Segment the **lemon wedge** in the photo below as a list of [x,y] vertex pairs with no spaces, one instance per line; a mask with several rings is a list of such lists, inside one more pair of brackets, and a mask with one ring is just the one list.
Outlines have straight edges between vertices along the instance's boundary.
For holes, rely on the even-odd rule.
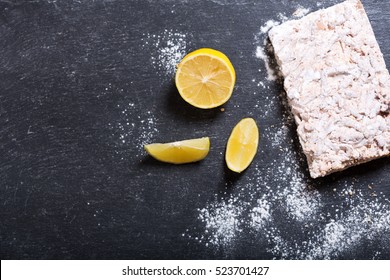
[[218,107],[228,101],[232,94],[236,79],[236,76],[234,68],[227,56],[221,52],[210,48],[202,48],[187,54],[178,65],[175,78],[175,82],[178,90],[183,99],[190,104],[199,108],[206,109]]
[[192,139],[179,141],[168,143],[156,143],[145,145],[144,147],[148,154],[160,161],[175,164],[181,164],[199,161],[205,158],[209,152],[210,146],[210,141],[208,137],[204,137],[202,138]]
[[258,146],[259,138],[259,131],[255,121],[251,118],[244,118],[234,127],[230,136],[227,143],[225,158],[228,168],[233,171],[239,173],[243,171],[250,165],[254,158],[256,154]]

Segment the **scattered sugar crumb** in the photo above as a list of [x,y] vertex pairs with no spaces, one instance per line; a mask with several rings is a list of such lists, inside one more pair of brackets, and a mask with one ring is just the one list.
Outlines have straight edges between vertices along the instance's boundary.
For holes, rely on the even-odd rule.
[[269,33],[268,32],[271,28],[280,24],[280,22],[275,20],[268,20],[264,25],[260,27],[260,31],[262,35],[263,34]]
[[151,33],[144,34],[143,40],[143,47],[151,48],[151,61],[154,66],[159,70],[163,70],[164,74],[170,77],[175,73],[177,65],[180,61],[187,53],[187,34],[171,30],[166,30],[161,34],[149,34]]
[[289,19],[284,13],[280,13],[277,15],[277,19],[278,18],[280,22],[284,22],[288,20]]
[[141,149],[142,151],[145,144],[149,144],[153,142],[155,136],[158,132],[158,130],[156,126],[156,119],[154,115],[153,115],[151,111],[147,111],[146,114],[146,118],[140,120],[139,123],[139,129],[138,146],[142,148]]
[[[158,74],[167,77],[172,78],[176,70],[176,66],[187,52],[187,46],[188,38],[187,34],[171,30],[165,29],[162,33],[158,34],[147,33],[143,35],[142,41],[143,47],[151,53],[151,63],[156,67]],[[131,117],[135,115],[132,111],[134,108],[134,103],[117,105],[121,112],[120,119],[116,125],[108,124],[113,130],[113,136],[118,137],[119,145],[126,147],[130,146],[140,149],[138,154],[142,155],[143,146],[154,141],[155,136],[158,132],[156,124],[156,119],[151,111],[147,111],[141,115],[138,115],[136,119]],[[107,91],[112,87],[110,85],[104,89]],[[122,155],[123,160],[127,155]]]
[[[118,147],[125,147],[124,151],[130,151],[128,150],[136,148],[139,150],[138,155],[143,155],[143,145],[151,143],[155,140],[155,137],[158,133],[156,118],[151,110],[143,111],[143,114],[134,118],[135,103],[129,101],[127,104],[117,105],[119,112],[119,117],[117,123],[109,123],[108,125],[112,132],[112,136],[116,138]],[[121,155],[121,159],[123,160],[127,159],[127,153],[123,152]],[[120,148],[117,153],[121,152]]]
[[[302,222],[306,222],[317,215],[320,209],[321,204],[320,200],[321,198],[318,191],[314,190],[308,192],[308,185],[303,177],[296,174],[292,174],[290,180],[292,181],[291,185],[294,187],[290,188],[285,188],[284,193],[286,206],[286,210],[289,216],[297,221]],[[290,171],[288,166],[286,172]]]
[[268,201],[264,199],[258,199],[254,207],[251,209],[250,214],[250,227],[255,230],[259,230],[261,229],[268,223],[272,220],[272,216],[270,212],[271,211],[271,207]]
[[300,18],[304,16],[310,12],[310,9],[309,8],[305,8],[300,6],[294,11],[293,16],[299,18]]
[[[256,50],[256,58],[260,59],[265,62],[264,63],[265,67],[266,67],[267,75],[266,79],[269,81],[274,81],[278,79],[278,75],[275,71],[270,65],[269,57],[268,56],[265,52],[263,47],[257,47]],[[266,44],[266,42],[263,43]]]
[[[271,28],[280,24],[280,22],[275,20],[268,20],[264,25],[260,27],[260,32],[255,35],[255,40],[257,45],[255,53],[255,57],[263,61],[266,69],[267,75],[266,79],[269,81],[275,81],[280,79],[280,74],[277,70],[276,63],[275,61],[271,61],[268,53],[272,52],[272,48],[273,48],[268,39],[268,32]],[[282,17],[282,13],[278,16]]]
[[256,57],[265,60],[263,59],[267,59],[267,56],[264,52],[263,48],[259,47],[257,47],[256,50]]
[[[242,205],[238,204],[237,198],[230,198],[219,202],[215,202],[211,204],[208,208],[199,209],[199,219],[204,222],[206,233],[212,233],[211,238],[208,239],[207,243],[214,245],[225,245],[231,243],[234,239],[238,231],[241,231],[240,224],[240,217],[242,210]],[[204,236],[199,239],[203,240]]]
[[[281,127],[274,128],[275,130],[271,133],[268,134],[270,138],[270,140],[272,147],[281,147],[281,146],[285,140],[288,131],[288,127],[286,125],[282,125]],[[272,105],[270,107],[274,106],[274,101],[272,101]],[[269,129],[266,130],[269,131]]]

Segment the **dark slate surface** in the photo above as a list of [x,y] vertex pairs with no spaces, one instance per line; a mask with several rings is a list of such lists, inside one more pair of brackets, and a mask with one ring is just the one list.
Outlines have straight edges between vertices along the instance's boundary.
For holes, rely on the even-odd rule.
[[[254,170],[250,167],[243,177],[235,177],[225,169],[222,155],[228,135],[236,122],[246,116],[253,116],[261,122],[260,130],[280,122],[283,106],[278,106],[266,116],[261,106],[255,108],[251,92],[262,91],[265,97],[278,94],[281,86],[273,82],[268,90],[259,89],[251,79],[265,80],[265,66],[255,58],[256,44],[254,38],[263,24],[280,13],[291,14],[298,5],[317,9],[317,1],[246,1],[242,0],[198,1],[53,0],[19,1],[0,1],[0,255],[2,259],[90,259],[178,258],[182,259],[237,258],[279,258],[257,246],[257,240],[248,237],[227,253],[206,246],[181,234],[190,231],[194,236],[202,230],[196,209],[205,207],[215,194],[226,192],[234,194],[236,185],[249,180]],[[163,34],[165,29],[188,34],[186,51],[206,46],[221,50],[229,56],[237,71],[237,82],[234,94],[222,113],[219,108],[206,111],[193,108],[180,99],[170,76],[156,66],[157,49],[144,45],[145,34]],[[212,149],[208,158],[201,163],[175,167],[155,162],[142,152],[140,138],[145,131],[142,125],[153,114],[155,122],[150,129],[158,129],[148,141],[169,141],[208,135],[212,141]],[[367,184],[374,182],[378,192],[390,197],[389,159],[383,159],[317,181],[318,188],[331,204],[332,196],[327,194],[341,178],[348,180],[359,179],[358,188],[367,188]],[[386,61],[390,65],[390,40],[388,34],[390,2],[366,0],[365,5]],[[345,255],[341,258],[369,258],[379,245],[366,245],[354,255]],[[266,166],[274,155],[260,144],[264,156],[256,158],[259,166]],[[129,120],[136,125],[129,134],[119,125]],[[135,105],[124,115],[122,110],[130,103]],[[323,1],[322,8],[338,1]],[[382,253],[381,258],[390,258],[388,251]],[[121,142],[125,133],[127,142]]]

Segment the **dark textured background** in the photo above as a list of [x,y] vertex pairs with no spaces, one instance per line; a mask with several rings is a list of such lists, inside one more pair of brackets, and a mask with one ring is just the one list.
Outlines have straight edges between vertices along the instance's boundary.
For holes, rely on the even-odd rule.
[[[228,254],[205,246],[190,238],[181,236],[184,232],[200,230],[197,209],[203,207],[217,194],[227,191],[234,195],[236,183],[249,181],[254,168],[249,168],[243,177],[235,177],[224,168],[222,152],[231,129],[237,121],[246,116],[253,116],[260,122],[260,130],[280,122],[283,106],[277,107],[266,115],[261,107],[255,108],[252,91],[261,91],[264,97],[280,93],[280,85],[271,83],[270,89],[259,89],[251,79],[265,80],[266,75],[263,63],[255,57],[256,46],[255,37],[262,25],[282,12],[289,16],[299,4],[316,10],[317,1],[254,1],[236,0],[204,1],[86,0],[8,1],[0,0],[0,257],[4,259],[76,259],[193,258],[267,258],[278,257],[256,247],[256,240],[247,239],[239,244]],[[151,59],[156,56],[156,49],[143,43],[146,34],[163,34],[166,29],[188,34],[187,51],[202,47],[217,48],[228,55],[237,71],[237,83],[232,99],[224,106],[226,110],[198,110],[184,103],[180,98],[170,77],[161,73]],[[147,157],[139,146],[141,120],[146,120],[151,114],[155,117],[158,130],[152,137],[152,141],[169,141],[209,135],[213,144],[210,154],[203,162],[178,167],[159,163]],[[326,195],[339,178],[359,178],[362,188],[367,188],[366,184],[374,182],[377,190],[390,197],[389,159],[383,159],[317,181],[318,189]],[[388,65],[390,65],[390,39],[387,32],[390,21],[390,1],[363,1]],[[124,133],[116,124],[126,122],[120,109],[133,102],[134,107],[126,117],[136,124],[133,133],[134,141],[121,142],[120,135]],[[263,156],[255,158],[259,165],[266,165],[274,155],[265,149],[266,138],[260,144]],[[365,258],[367,248],[363,246],[359,254],[345,258]],[[338,1],[323,1],[323,8]],[[382,257],[390,257],[383,252]]]

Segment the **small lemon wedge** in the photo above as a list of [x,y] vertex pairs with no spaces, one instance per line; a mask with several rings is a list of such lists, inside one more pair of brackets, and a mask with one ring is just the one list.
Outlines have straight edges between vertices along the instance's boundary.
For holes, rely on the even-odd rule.
[[259,131],[255,121],[251,118],[244,118],[234,127],[230,136],[227,143],[225,158],[228,168],[233,171],[239,173],[243,171],[250,165],[254,158],[257,152],[258,145],[259,139]]
[[156,143],[145,145],[144,147],[148,154],[160,161],[175,164],[181,164],[199,161],[205,158],[209,152],[210,146],[210,142],[209,137],[204,137],[202,138],[192,139],[179,141],[168,143]]
[[210,48],[202,48],[187,54],[178,65],[175,78],[175,82],[178,90],[183,99],[190,104],[196,107],[206,109],[218,107],[228,101],[232,94],[236,79],[236,76],[234,68],[227,56],[221,52]]

